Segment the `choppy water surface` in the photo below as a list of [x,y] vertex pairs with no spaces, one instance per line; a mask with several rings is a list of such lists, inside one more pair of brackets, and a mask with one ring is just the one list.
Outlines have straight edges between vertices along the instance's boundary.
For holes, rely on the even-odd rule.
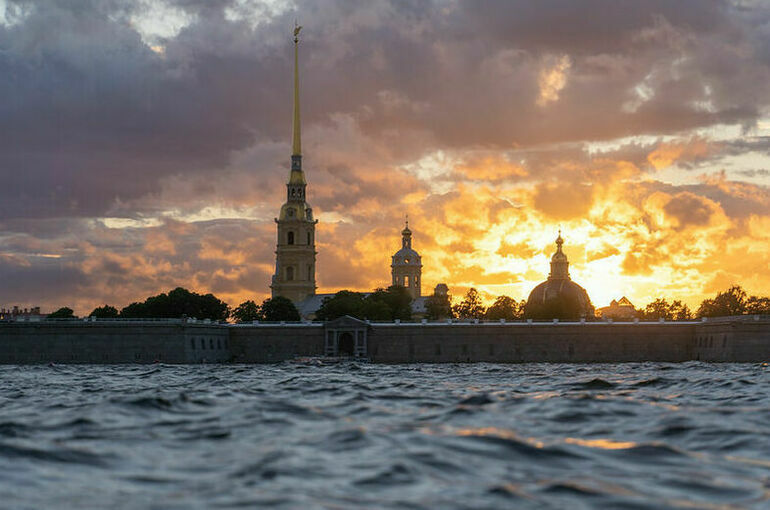
[[0,506],[6,508],[201,508],[224,507],[309,508],[770,508],[770,376],[762,365],[652,364],[585,365],[412,365],[390,366],[347,363],[325,366],[288,364],[265,366],[0,366]]

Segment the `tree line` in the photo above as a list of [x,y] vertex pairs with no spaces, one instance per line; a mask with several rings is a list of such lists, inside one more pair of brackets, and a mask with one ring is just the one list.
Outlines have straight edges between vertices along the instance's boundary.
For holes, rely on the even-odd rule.
[[[238,322],[250,322],[255,320],[272,321],[300,321],[300,315],[294,304],[288,299],[280,296],[264,300],[260,306],[253,301],[245,301],[232,310],[229,305],[212,294],[199,294],[179,287],[168,292],[149,297],[141,302],[133,302],[121,309],[105,304],[94,309],[88,316],[99,318],[178,318],[187,317],[217,321],[232,319]],[[75,318],[73,310],[68,307],[63,307],[47,316],[50,318]]]
[[669,302],[665,299],[659,298],[648,304],[644,309],[639,311],[641,318],[647,319],[684,320],[707,317],[717,317],[747,315],[770,315],[770,298],[752,295],[748,295],[746,291],[739,285],[733,285],[729,289],[717,293],[715,297],[703,300],[694,313],[684,304],[677,300]]
[[[119,310],[115,306],[105,305],[95,308],[88,316],[100,318],[172,318],[191,317],[216,321],[230,320],[240,323],[256,321],[300,321],[301,315],[291,300],[280,296],[264,300],[260,305],[250,299],[231,309],[229,305],[212,294],[199,294],[179,287],[168,292],[149,297],[142,302],[133,302]],[[485,307],[477,290],[471,287],[460,302],[453,304],[451,295],[431,295],[426,298],[424,317],[430,320],[455,319],[501,320],[514,321],[529,318],[541,319],[558,318],[573,319],[574,311],[568,309],[569,305],[553,302],[547,313],[553,317],[533,317],[526,307],[526,302],[504,295],[498,296],[490,307]],[[364,320],[387,321],[413,319],[412,299],[407,289],[397,286],[378,288],[369,293],[344,290],[324,299],[316,313],[316,319],[326,321],[347,315]],[[697,318],[742,315],[770,315],[770,298],[747,294],[741,286],[735,285],[701,302],[695,313],[682,301],[657,298],[643,308],[634,310],[635,316],[643,320],[691,320]],[[49,318],[75,318],[73,310],[66,306],[48,315]]]

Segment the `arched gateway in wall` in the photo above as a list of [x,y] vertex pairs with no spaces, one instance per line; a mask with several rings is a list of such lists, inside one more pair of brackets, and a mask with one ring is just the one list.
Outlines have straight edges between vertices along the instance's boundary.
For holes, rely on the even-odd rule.
[[346,316],[327,322],[324,327],[325,331],[325,356],[348,356],[358,358],[362,358],[367,357],[367,334],[369,326],[366,322],[360,320],[349,316]]

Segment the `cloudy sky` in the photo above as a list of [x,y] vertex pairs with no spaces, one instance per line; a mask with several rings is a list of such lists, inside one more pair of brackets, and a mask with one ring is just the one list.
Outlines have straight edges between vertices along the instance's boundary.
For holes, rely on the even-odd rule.
[[292,55],[291,30],[296,17],[304,27],[301,48],[304,165],[309,183],[309,200],[318,218],[318,292],[347,288],[365,290],[389,284],[389,255],[399,248],[404,214],[408,214],[423,261],[424,292],[445,281],[456,297],[475,285],[488,300],[501,293],[524,299],[534,285],[545,278],[558,229],[562,228],[573,279],[585,287],[598,307],[624,295],[640,306],[661,295],[693,304],[736,282],[754,293],[770,295],[770,3],[763,0],[433,0],[295,0],[0,0],[0,306],[70,306],[83,315],[104,302],[118,306],[178,286],[216,294],[234,306],[245,299],[265,299],[274,265],[275,227],[273,220],[283,200],[290,155]]

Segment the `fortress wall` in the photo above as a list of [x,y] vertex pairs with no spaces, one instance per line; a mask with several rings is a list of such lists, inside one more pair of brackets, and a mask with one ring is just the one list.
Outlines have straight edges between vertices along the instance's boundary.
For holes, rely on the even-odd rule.
[[[78,363],[101,364],[124,363],[150,363],[157,361],[168,363],[191,363],[203,361],[218,362],[229,360],[230,354],[228,348],[228,331],[226,327],[214,325],[201,325],[166,322],[102,322],[60,321],[31,323],[0,323],[0,363],[12,364],[59,363]],[[201,338],[206,344],[206,349],[200,349]],[[194,349],[193,342],[197,342]]]
[[[373,324],[368,327],[368,355],[373,362],[388,363],[424,362],[544,362],[701,361],[760,362],[770,360],[770,318],[741,317],[710,320],[702,323],[601,323],[415,324]],[[0,363],[12,364],[47,363],[150,363],[157,360],[166,363],[234,362],[253,363],[269,363],[300,357],[324,355],[324,326],[319,324],[247,325],[230,326],[163,321],[95,321],[45,321],[0,323]]]
[[230,348],[233,361],[244,363],[264,363],[277,362],[297,357],[316,356],[324,356],[324,327],[319,324],[306,325],[288,324],[286,325],[240,325],[229,328],[230,332]]
[[753,362],[764,362],[770,360],[770,319],[750,316],[737,317],[714,319],[698,324],[695,333],[695,346],[694,359],[704,361]]
[[646,324],[594,323],[518,324],[436,324],[376,325],[369,333],[369,353],[372,361],[387,363],[418,362],[564,362],[683,361],[692,359],[695,323]]

